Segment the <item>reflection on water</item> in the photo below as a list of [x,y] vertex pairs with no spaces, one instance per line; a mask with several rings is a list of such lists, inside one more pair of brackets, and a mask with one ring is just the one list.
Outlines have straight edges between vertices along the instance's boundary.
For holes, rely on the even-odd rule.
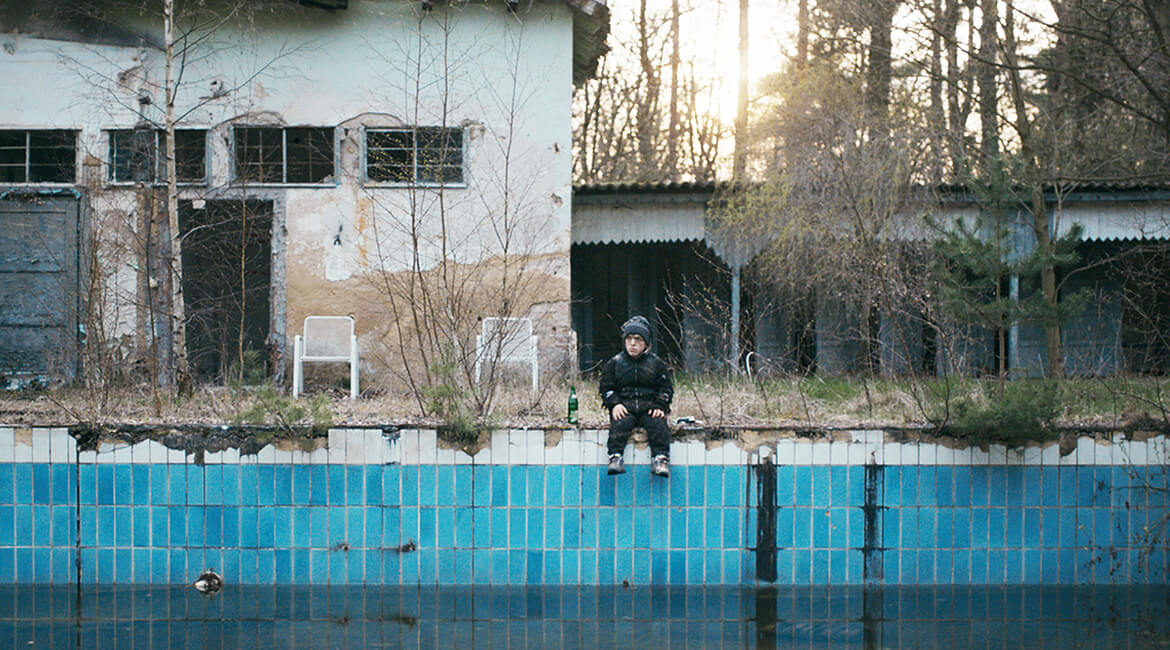
[[255,647],[301,648],[442,647],[581,647],[707,648],[718,647],[856,647],[860,648],[1015,647],[1087,648],[1164,647],[1170,638],[1170,587],[786,587],[753,589],[733,587],[231,587],[210,598],[188,587],[0,586],[0,647],[27,648],[218,648]]

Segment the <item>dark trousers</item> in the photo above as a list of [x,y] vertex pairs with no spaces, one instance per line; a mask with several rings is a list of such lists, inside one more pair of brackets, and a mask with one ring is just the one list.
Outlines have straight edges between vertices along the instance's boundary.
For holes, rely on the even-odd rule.
[[650,449],[653,456],[662,455],[669,457],[670,434],[666,417],[657,418],[650,416],[647,411],[640,413],[630,413],[618,420],[611,419],[607,448],[610,455],[623,453],[626,444],[634,428],[641,426],[646,430],[648,436]]

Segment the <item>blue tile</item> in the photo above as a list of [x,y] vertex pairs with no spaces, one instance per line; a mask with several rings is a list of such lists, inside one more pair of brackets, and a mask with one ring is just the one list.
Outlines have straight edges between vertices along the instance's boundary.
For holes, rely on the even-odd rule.
[[563,508],[546,508],[544,511],[545,515],[544,528],[544,538],[542,546],[547,549],[558,549],[562,547],[563,543],[562,528],[561,526],[563,518],[562,516]]
[[402,505],[402,467],[398,465],[382,466],[382,489],[381,504],[385,506],[391,506]]
[[233,506],[226,506],[221,509],[222,515],[222,542],[224,546],[237,548],[241,546],[240,515],[241,508]]
[[[282,508],[262,509],[258,516],[258,537],[260,546],[265,546],[264,541],[266,532],[270,531],[273,546],[279,548],[286,545],[280,543],[280,538],[285,535],[290,542],[287,546],[295,548],[308,548],[314,546],[314,528],[313,513],[321,510],[320,508],[306,507],[296,507],[292,508]],[[318,524],[317,528],[324,528],[325,516],[319,515],[322,523]],[[270,521],[265,521],[265,509],[271,513]]]
[[936,548],[955,548],[954,537],[954,514],[958,509],[946,508],[940,508],[935,511],[935,522],[936,526],[935,541]]
[[222,508],[219,506],[207,506],[203,508],[203,540],[205,546],[214,547],[219,547],[223,545],[222,532]]
[[[582,584],[580,561],[580,552],[575,549],[570,549],[562,552],[560,565],[561,579],[562,584],[567,585],[573,585]],[[569,602],[574,602],[571,598]]]
[[937,535],[937,509],[932,507],[923,507],[918,509],[917,516],[917,530],[918,542],[917,547],[922,548],[935,548],[939,547]]
[[[270,465],[253,465],[248,466],[255,475],[255,504],[263,506],[272,505],[275,503],[274,492],[274,466]],[[307,491],[307,479],[304,483]]]
[[794,503],[794,467],[790,465],[781,465],[775,468],[776,476],[776,503],[781,506],[790,505]]
[[[189,504],[200,505],[204,504],[204,471],[202,466],[194,465],[186,465],[186,499],[185,503]],[[184,503],[184,501],[178,501],[175,503]]]
[[450,490],[450,496],[444,500],[440,497],[444,504],[451,505],[467,506],[472,504],[473,488],[473,468],[467,465],[453,466],[452,479]]
[[918,527],[919,508],[913,507],[904,507],[899,513],[900,539],[900,548],[919,548],[921,544]]
[[1014,507],[1005,509],[1005,514],[1004,545],[1011,548],[1019,548],[1024,546],[1024,509],[1019,507]]
[[[51,508],[51,519],[52,523],[51,540],[52,545],[58,547],[70,547],[76,544],[76,509],[71,506],[58,505]],[[0,540],[5,539],[0,532]]]
[[[76,502],[76,493],[73,480],[74,470],[74,466],[59,464],[51,465],[50,474],[50,480],[52,487],[51,502],[55,504],[71,504]],[[4,502],[1,498],[0,502]]]
[[559,584],[561,581],[561,554],[557,551],[544,551],[541,558],[542,570],[541,580],[543,584]]
[[[347,466],[343,465],[328,465],[320,467],[325,473],[327,488],[327,492],[324,503],[330,505],[344,505],[346,501]],[[314,483],[318,476],[314,475]],[[314,485],[314,495],[317,489]],[[314,470],[318,469],[314,466]]]
[[21,546],[43,545],[49,542],[50,526],[51,526],[49,506],[24,506],[16,508],[17,543]]
[[[325,465],[312,465],[307,467],[309,475],[307,483],[309,491],[307,503],[313,505],[324,505],[328,503],[330,482],[329,471],[330,467]],[[300,467],[294,466],[294,473]],[[298,503],[306,503],[299,500]]]
[[138,547],[147,547],[151,545],[151,509],[143,506],[137,506],[132,508],[133,546]]
[[481,516],[489,519],[490,525],[481,530],[478,522],[476,526],[476,537],[485,536],[488,542],[482,545],[499,549],[508,547],[508,535],[509,529],[507,508],[475,508],[476,514],[476,522],[480,521]]
[[526,494],[525,505],[532,506],[539,506],[545,504],[545,474],[548,468],[544,466],[530,465],[521,467],[525,476]]
[[179,506],[171,506],[166,509],[166,515],[168,522],[168,541],[169,545],[175,547],[189,545],[186,529],[187,521],[186,508]]
[[511,467],[502,465],[491,466],[491,483],[490,487],[491,491],[490,504],[493,506],[505,506],[509,504],[509,482],[512,474]]
[[526,548],[531,549],[539,549],[543,548],[544,523],[544,513],[542,508],[527,508],[527,524]]
[[[830,548],[840,549],[850,547],[849,522],[849,512],[847,508],[843,507],[835,507],[830,509],[829,525],[830,529],[829,544]],[[833,581],[838,584],[841,581]]]
[[[114,509],[106,507],[97,509],[97,526],[96,545],[100,547],[112,547],[114,544]],[[20,531],[23,523],[27,526],[31,526],[31,521],[25,522],[20,521],[20,510],[17,510],[17,519],[18,543],[20,543]]]
[[[100,505],[112,505],[115,499],[114,492],[114,466],[110,465],[97,465],[95,469],[96,476],[97,496],[96,503]],[[22,467],[17,466],[17,499],[21,498],[20,491],[22,483],[21,471]],[[27,482],[31,477],[22,479]]]
[[901,495],[901,475],[903,467],[895,465],[891,465],[882,467],[879,477],[880,484],[878,497],[882,505],[887,506],[897,506],[902,504]]
[[228,464],[219,466],[220,474],[219,478],[220,484],[220,501],[225,505],[237,506],[241,504],[240,497],[240,471],[238,465]]
[[122,505],[126,505],[131,504],[134,495],[133,478],[133,466],[124,464],[113,465],[114,470],[113,481],[114,499],[114,503]]
[[777,509],[775,517],[776,523],[776,544],[778,548],[789,548],[794,546],[794,531],[793,508],[782,507]]
[[[320,507],[311,507],[306,509],[309,511],[309,548],[322,549],[330,547],[329,530],[329,509]],[[300,533],[297,519],[294,519],[294,530],[299,538]]]
[[669,513],[670,547],[678,549],[686,548],[688,546],[687,542],[686,509],[680,508],[672,508]]
[[[454,547],[459,548],[472,548],[475,544],[475,533],[476,531],[474,514],[476,510],[470,507],[457,507],[453,509],[454,511]],[[485,515],[484,522],[486,523],[488,519]]]
[[385,475],[385,467],[376,465],[370,465],[365,468],[364,502],[369,505],[383,505],[383,479]]
[[573,507],[562,509],[562,543],[565,548],[577,548],[581,546],[581,511],[577,508]]
[[[597,535],[597,548],[603,549],[614,548],[617,540],[617,530],[618,526],[616,520],[618,509],[614,508],[605,508],[598,510],[591,510],[588,512],[595,512],[597,517],[597,523],[596,527]],[[588,532],[591,529],[583,522],[582,532]],[[588,537],[587,536],[583,544],[590,546]]]
[[903,466],[899,468],[900,470],[900,486],[899,503],[906,505],[918,505],[919,501],[918,485],[919,473],[928,468],[916,466]]
[[[11,463],[0,463],[0,504],[10,504],[14,503],[14,465]],[[85,465],[78,468],[90,468],[91,473],[93,465]]]
[[938,489],[937,484],[937,469],[933,466],[919,466],[917,469],[917,480],[918,484],[917,495],[915,503],[920,506],[935,506],[938,504],[937,493]]
[[412,507],[405,507],[399,509],[398,513],[399,517],[399,534],[401,541],[400,543],[405,543],[409,540],[418,540],[420,536],[419,513],[419,509]]
[[634,514],[635,510],[632,508],[615,508],[613,512],[614,547],[620,549],[626,549],[634,547],[634,535],[635,531],[634,520]]
[[435,545],[439,548],[455,548],[455,512],[453,507],[438,507],[434,509],[435,513]]
[[527,505],[527,468],[523,466],[507,466],[507,471],[509,490],[509,499],[508,503],[513,506],[523,506]]
[[[268,485],[271,491],[271,502],[275,505],[307,505],[314,502],[314,492],[313,479],[317,477],[319,482],[324,480],[324,468],[320,468],[315,475],[313,466],[305,465],[282,465],[269,466],[271,480]],[[317,489],[320,494],[316,497],[319,501],[325,499],[323,491],[327,490],[327,484],[318,484]],[[264,481],[262,476],[259,480]]]
[[346,543],[348,538],[348,533],[346,528],[347,508],[328,508],[328,536],[326,547],[332,549]]
[[527,556],[526,552],[519,550],[513,550],[508,552],[508,567],[507,584],[514,585],[520,585],[525,583],[526,577],[526,560]]
[[[971,505],[978,506],[984,506],[989,505],[991,501],[992,485],[991,467],[987,466],[972,466],[970,472]],[[993,490],[998,493],[1003,490],[1002,484],[996,484]]]
[[955,504],[954,469],[950,466],[936,466],[933,468],[934,480],[934,499],[933,503],[940,506],[951,506]]
[[723,508],[723,546],[726,548],[738,548],[744,546],[745,542],[743,538],[742,519],[741,510],[733,508]]
[[831,535],[830,509],[822,507],[818,507],[811,510],[812,520],[812,547],[820,549],[829,548]]
[[[292,513],[288,507],[260,507],[254,509],[256,518],[255,533],[255,546],[259,548],[287,548],[305,545],[298,542],[293,536]],[[278,529],[277,520],[280,520],[280,540],[277,539]]]
[[[481,506],[485,507],[493,504],[492,493],[492,467],[485,465],[476,465],[471,468],[471,472],[472,492],[471,496],[472,502],[475,506]],[[461,489],[462,485],[457,476],[457,490]],[[502,502],[506,502],[506,497]]]
[[[599,510],[596,508],[581,508],[579,514],[579,523],[578,527],[580,531],[579,545],[583,548],[590,549],[595,549],[601,547],[599,532]],[[609,544],[612,545],[612,518],[611,521]]]
[[791,509],[793,522],[792,528],[793,534],[792,546],[796,548],[809,548],[813,546],[813,525],[812,520],[813,514],[813,509],[806,507],[797,507]]
[[547,466],[543,468],[544,480],[544,484],[543,488],[545,505],[557,506],[563,504],[563,491],[562,487],[564,475],[563,467],[559,466]]
[[401,510],[397,507],[382,508],[383,530],[383,546],[388,547],[394,547],[399,546],[407,540],[402,535],[400,520]]
[[503,550],[494,550],[490,552],[490,583],[496,585],[503,585],[508,583],[509,575],[509,555],[507,551]]
[[828,553],[828,569],[829,567],[828,580],[829,584],[836,585],[848,584],[848,571],[847,560],[848,552],[843,550],[830,550]]
[[204,503],[207,505],[220,505],[223,503],[222,496],[222,465],[208,465],[203,468],[204,490]]
[[1006,538],[1007,516],[1004,508],[991,508],[987,510],[987,543],[989,548],[1001,548],[1005,546],[1006,542]]
[[828,505],[837,507],[846,506],[849,502],[849,496],[848,467],[844,466],[833,466],[829,468],[830,492],[830,501]]
[[346,486],[346,490],[344,503],[348,505],[360,505],[364,504],[365,492],[365,467],[361,465],[353,465],[345,467]]
[[[830,581],[830,552],[823,550],[814,550],[811,554],[811,575],[810,580],[812,585],[827,585]],[[725,571],[727,567],[725,563]]]
[[857,507],[865,505],[865,469],[863,466],[851,465],[846,468],[845,479],[847,483],[846,492],[847,505]]
[[648,585],[652,583],[653,557],[651,551],[644,549],[634,549],[633,554],[632,578],[630,582],[640,585]]
[[746,468],[739,466],[725,466],[723,474],[723,505],[728,506],[741,506],[745,504],[745,493],[749,486],[746,474]]
[[251,506],[239,507],[239,544],[241,548],[257,548],[257,518],[259,508]]
[[168,466],[164,464],[153,464],[148,466],[148,478],[150,489],[147,503],[154,505],[166,505],[169,501],[169,477]]
[[328,552],[323,550],[315,550],[308,551],[308,570],[307,570],[309,581],[313,584],[328,584],[329,580],[329,573]]
[[799,506],[810,506],[814,504],[813,493],[813,469],[811,466],[801,465],[793,467],[794,475],[794,488],[792,500],[793,504]]
[[955,466],[949,469],[952,473],[953,489],[953,505],[958,506],[968,506],[972,504],[971,487],[971,476],[972,468],[969,466]]

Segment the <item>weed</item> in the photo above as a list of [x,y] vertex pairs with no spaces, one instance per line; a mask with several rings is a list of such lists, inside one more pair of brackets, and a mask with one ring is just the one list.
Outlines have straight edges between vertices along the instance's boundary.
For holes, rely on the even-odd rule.
[[1029,441],[1045,441],[1055,439],[1056,435],[1052,425],[1061,411],[1060,388],[1057,382],[1042,380],[1020,380],[1004,384],[1003,394],[989,400],[970,393],[957,399],[952,403],[952,422],[942,428],[944,434],[980,443],[993,442],[1005,444],[1010,447],[1020,446]]

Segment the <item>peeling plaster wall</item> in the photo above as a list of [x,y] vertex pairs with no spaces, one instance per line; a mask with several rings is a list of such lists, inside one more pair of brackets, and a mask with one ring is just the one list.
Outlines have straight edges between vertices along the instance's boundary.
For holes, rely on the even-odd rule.
[[[535,3],[527,14],[509,14],[503,3],[434,10],[419,22],[417,2],[353,2],[348,10],[330,13],[291,6],[285,11],[265,11],[249,25],[227,24],[186,70],[176,104],[184,127],[208,129],[208,185],[181,188],[183,199],[261,198],[275,201],[272,328],[291,354],[291,340],[307,314],[355,314],[367,372],[379,373],[376,348],[391,317],[378,290],[381,274],[433,268],[442,257],[471,270],[504,258],[535,267],[533,292],[516,297],[536,322],[545,361],[575,354],[568,313],[571,174],[572,15],[562,3]],[[138,97],[148,93],[153,102],[142,110],[147,118],[162,123],[163,57],[153,50],[52,41],[12,36],[12,51],[0,53],[0,72],[8,82],[0,103],[0,128],[67,128],[80,130],[79,171],[94,218],[96,243],[103,262],[107,326],[116,337],[143,330],[141,261],[129,243],[141,234],[143,205],[134,187],[106,183],[107,128],[131,128],[140,119]],[[438,192],[431,188],[373,186],[363,183],[364,126],[442,125],[464,127],[464,184]],[[231,130],[232,124],[336,127],[335,176],[329,184],[312,186],[270,185],[244,188],[233,182]],[[466,304],[481,317],[497,313],[498,303]],[[216,98],[214,89],[237,89]]]

